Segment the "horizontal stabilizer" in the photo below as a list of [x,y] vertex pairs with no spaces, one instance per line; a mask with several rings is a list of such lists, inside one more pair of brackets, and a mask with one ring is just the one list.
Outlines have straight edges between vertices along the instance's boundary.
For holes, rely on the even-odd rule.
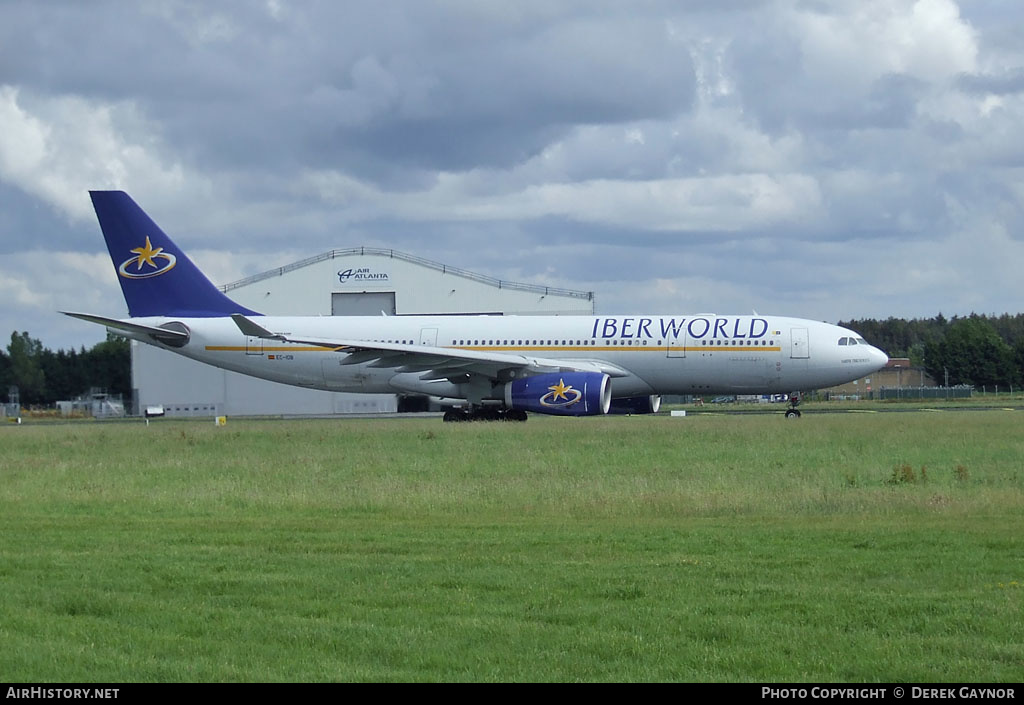
[[127,321],[90,314],[62,311],[65,315],[105,326],[112,329],[135,335],[147,335],[169,344],[176,343],[182,344],[188,341],[189,337],[188,333],[176,330],[144,325]]

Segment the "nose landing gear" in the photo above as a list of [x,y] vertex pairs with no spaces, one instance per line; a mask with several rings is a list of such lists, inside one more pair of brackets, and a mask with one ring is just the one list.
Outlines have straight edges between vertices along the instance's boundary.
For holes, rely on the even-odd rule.
[[796,391],[789,395],[789,400],[790,408],[786,410],[785,415],[787,419],[801,418],[801,412],[796,408],[799,404],[801,400],[800,392]]

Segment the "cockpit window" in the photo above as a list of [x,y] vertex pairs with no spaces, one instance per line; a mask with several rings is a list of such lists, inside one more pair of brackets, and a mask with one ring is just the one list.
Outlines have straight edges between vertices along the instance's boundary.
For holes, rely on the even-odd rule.
[[856,338],[856,341],[860,344],[867,345],[868,343],[862,338]]
[[845,337],[839,339],[838,344],[838,345],[843,346],[845,346],[849,344],[849,338]]

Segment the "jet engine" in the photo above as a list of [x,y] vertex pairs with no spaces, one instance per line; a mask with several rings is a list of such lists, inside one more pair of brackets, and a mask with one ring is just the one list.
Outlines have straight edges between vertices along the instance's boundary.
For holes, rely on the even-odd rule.
[[505,385],[504,400],[507,408],[556,415],[580,416],[607,414],[611,403],[611,388],[609,375],[595,372],[568,372],[544,374],[517,379]]
[[612,398],[611,407],[609,413],[614,414],[653,414],[658,412],[660,408],[662,399],[660,395],[650,395],[645,396],[622,398]]

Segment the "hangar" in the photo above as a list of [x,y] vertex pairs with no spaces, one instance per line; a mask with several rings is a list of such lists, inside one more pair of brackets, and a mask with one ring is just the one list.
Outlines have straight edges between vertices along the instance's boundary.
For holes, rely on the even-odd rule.
[[[584,315],[594,314],[594,293],[500,280],[393,250],[361,247],[334,250],[222,286],[222,290],[239,304],[268,315],[353,316],[456,314],[461,315]],[[160,406],[168,416],[271,415],[309,414],[322,415],[395,412],[403,408],[422,408],[422,403],[393,395],[369,395],[313,390],[275,383],[204,365],[175,354],[132,341],[132,381],[135,410]]]

